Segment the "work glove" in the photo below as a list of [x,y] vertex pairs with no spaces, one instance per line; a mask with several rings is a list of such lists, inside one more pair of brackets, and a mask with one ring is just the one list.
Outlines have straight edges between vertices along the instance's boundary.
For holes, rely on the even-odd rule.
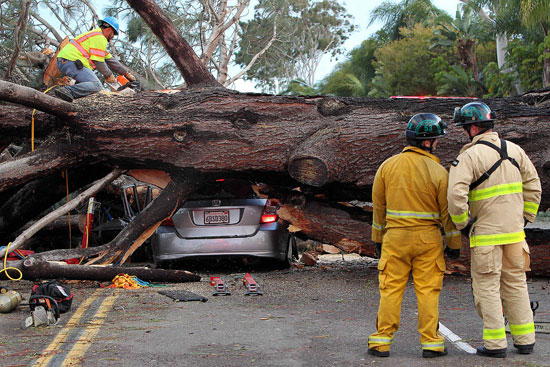
[[381,255],[382,248],[382,244],[380,243],[375,243],[375,253],[377,258],[380,259]]
[[462,229],[460,230],[461,234],[467,237],[469,237],[471,228],[473,224],[474,224],[477,219],[477,217],[470,219],[470,220],[466,226]]
[[127,72],[127,73],[123,75],[131,82],[136,80],[135,76],[134,76],[129,72]]
[[524,227],[529,223],[530,223],[528,219],[524,217]]
[[446,247],[444,251],[445,256],[451,260],[456,260],[460,255],[460,249],[451,249],[450,247]]
[[109,77],[105,78],[106,82],[111,83],[117,83],[116,79],[112,73]]

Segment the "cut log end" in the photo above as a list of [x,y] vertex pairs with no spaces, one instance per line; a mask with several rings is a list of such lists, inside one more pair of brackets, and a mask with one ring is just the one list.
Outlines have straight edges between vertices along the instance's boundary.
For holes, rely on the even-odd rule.
[[327,183],[329,178],[328,171],[328,167],[326,163],[320,159],[315,157],[303,157],[292,159],[289,164],[288,169],[290,176],[299,182],[309,185],[319,187]]

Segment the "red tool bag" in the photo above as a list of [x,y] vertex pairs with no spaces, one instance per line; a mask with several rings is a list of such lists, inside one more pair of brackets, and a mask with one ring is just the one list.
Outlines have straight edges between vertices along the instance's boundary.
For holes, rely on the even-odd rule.
[[7,261],[16,261],[28,256],[34,254],[35,252],[31,250],[21,250],[17,249],[8,254]]

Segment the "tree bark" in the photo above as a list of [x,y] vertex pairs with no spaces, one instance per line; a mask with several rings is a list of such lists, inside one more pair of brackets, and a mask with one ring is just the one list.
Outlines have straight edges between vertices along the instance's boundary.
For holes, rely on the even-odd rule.
[[0,164],[0,192],[6,189],[25,184],[38,178],[44,177],[60,171],[66,168],[76,166],[83,163],[88,159],[84,156],[86,151],[84,147],[80,147],[76,144],[70,144],[63,141],[59,141],[48,145],[43,146],[31,153],[26,154],[17,159],[5,162]]
[[0,100],[15,103],[36,109],[56,116],[68,118],[75,116],[78,113],[77,104],[73,104],[54,97],[49,96],[31,88],[26,87],[0,80]]

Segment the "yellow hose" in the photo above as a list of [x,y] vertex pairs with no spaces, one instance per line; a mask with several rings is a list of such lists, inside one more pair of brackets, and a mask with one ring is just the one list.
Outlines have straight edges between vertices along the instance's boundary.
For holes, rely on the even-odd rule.
[[[3,272],[5,272],[8,279],[12,280],[13,281],[18,281],[22,279],[22,275],[23,275],[20,269],[12,267],[6,267],[6,264],[9,251],[9,248],[11,244],[11,242],[7,245],[6,252],[4,258],[3,265],[3,269],[0,270],[0,274]],[[19,278],[13,278],[9,275],[8,270],[15,270],[19,272]]]

